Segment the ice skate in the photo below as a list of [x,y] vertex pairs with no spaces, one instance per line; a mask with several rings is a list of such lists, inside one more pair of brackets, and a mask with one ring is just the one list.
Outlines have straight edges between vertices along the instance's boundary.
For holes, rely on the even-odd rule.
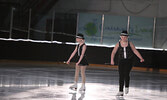
[[129,92],[129,88],[126,87],[125,90],[125,94],[128,94]]
[[85,85],[82,85],[80,89],[78,90],[81,91],[85,91],[86,90]]
[[73,84],[75,85],[71,85],[69,88],[72,90],[76,91],[77,89],[77,84]]
[[123,92],[118,92],[116,96],[123,96]]

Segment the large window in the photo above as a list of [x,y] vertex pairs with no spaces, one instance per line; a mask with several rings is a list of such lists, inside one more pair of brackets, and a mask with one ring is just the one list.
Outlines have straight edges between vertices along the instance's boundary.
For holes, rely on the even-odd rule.
[[[119,36],[122,30],[129,30],[130,35],[129,40],[133,42],[137,47],[152,47],[153,45],[153,34],[154,18],[136,17],[130,17],[129,22],[128,24],[128,16],[120,16],[104,15],[104,23],[102,28],[102,15],[98,14],[94,14],[80,13],[79,16],[78,32],[84,34],[86,39],[86,43],[94,44],[107,45],[109,46],[114,45],[118,42],[120,38]],[[131,25],[129,27],[129,29],[126,28],[128,28],[127,24]],[[100,31],[103,29],[103,32]],[[101,37],[102,36],[104,37]]]
[[101,38],[101,31],[102,15],[98,14],[100,15],[96,14],[92,14],[80,13],[79,16],[78,31],[80,33],[84,34],[86,43],[91,44],[100,44]]
[[167,18],[157,18],[156,28],[155,43],[155,47],[158,48],[166,49],[167,47]]
[[130,17],[130,26],[129,31],[130,29],[129,33],[130,31],[130,40],[138,47],[151,47],[153,46],[152,42],[153,44],[153,31],[154,19],[152,18],[136,17]]
[[[139,17],[133,16],[118,16],[106,14],[80,13],[76,14],[66,13],[55,13],[51,12],[47,14],[40,13],[32,11],[30,9],[25,12],[19,9],[15,9],[10,7],[11,8],[5,8],[7,12],[3,12],[3,10],[0,10],[1,13],[3,13],[0,17],[0,22],[2,23],[0,26],[0,38],[4,38],[21,39],[42,40],[42,41],[46,40],[48,41],[71,42],[75,42],[75,38],[76,32],[84,34],[86,43],[89,44],[97,45],[112,46],[116,44],[119,40],[121,38],[119,37],[120,33],[124,30],[128,30],[130,34],[129,39],[131,41],[138,47],[149,47],[166,48],[167,41],[165,36],[166,32],[167,19],[165,18],[158,18],[157,21],[156,28],[154,26],[154,18]],[[155,42],[153,39],[153,31],[154,27],[156,30],[155,35]],[[3,16],[8,16],[6,17]]]
[[104,20],[104,26],[103,31],[104,29],[103,38],[103,44],[106,45],[114,45],[118,42],[120,38],[119,36],[122,30],[127,30],[127,26],[128,18],[127,16],[117,16],[105,15]]

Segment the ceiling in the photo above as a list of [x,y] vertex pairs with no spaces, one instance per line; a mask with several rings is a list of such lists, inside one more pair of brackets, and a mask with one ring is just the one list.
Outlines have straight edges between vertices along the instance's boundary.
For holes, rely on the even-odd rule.
[[30,8],[32,9],[32,13],[33,17],[32,18],[32,23],[33,21],[32,25],[35,25],[40,20],[42,16],[38,16],[41,15],[43,15],[47,13],[56,3],[56,2],[60,0],[0,0],[0,14],[1,12],[0,19],[0,23],[9,23],[10,19],[11,11],[12,8],[16,8],[14,9],[16,10],[14,14],[16,14],[13,16],[21,16],[17,18],[24,18],[25,14],[27,17],[27,13],[28,13]]

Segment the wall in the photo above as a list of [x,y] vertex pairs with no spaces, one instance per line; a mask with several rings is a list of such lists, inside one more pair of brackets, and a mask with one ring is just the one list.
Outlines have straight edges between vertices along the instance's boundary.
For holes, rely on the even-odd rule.
[[159,1],[158,12],[158,17],[167,17],[167,0],[156,0]]
[[[127,15],[134,16],[139,16],[152,17],[159,16],[158,13],[158,12],[162,10],[158,10],[159,5],[159,0],[59,0],[55,6],[54,10],[55,9],[58,13],[59,12],[71,13],[84,12],[107,14],[122,15],[129,16]],[[161,0],[161,2],[160,4],[163,4],[163,1]],[[160,12],[159,14],[162,16],[163,16]],[[159,8],[162,9],[163,9],[163,7]]]
[[167,10],[166,8],[167,0],[59,0],[57,4],[55,5],[54,9],[58,12],[67,12],[65,13],[74,12],[72,13],[81,12],[99,13],[110,14],[119,15],[123,15],[128,16],[128,15],[132,16],[136,16],[153,17],[167,17]]
[[[58,44],[39,43],[29,42],[25,42],[17,41],[19,42],[13,41],[6,41],[0,40],[0,46],[1,50],[0,59],[5,59],[24,60],[45,61],[67,61],[68,58],[74,49],[75,47],[74,45]],[[145,60],[145,63],[140,63],[138,58],[136,57],[135,56],[134,63],[135,66],[146,67],[153,67],[154,69],[163,68],[167,69],[167,65],[166,61],[167,57],[167,52],[163,51],[159,51],[145,50],[140,49],[139,52],[141,53]],[[88,46],[87,49],[86,53],[89,63],[97,64],[101,64],[110,63],[110,58],[111,52],[113,48],[101,47],[92,46]],[[116,57],[115,62],[117,62],[117,58]],[[75,60],[74,58],[73,61]]]

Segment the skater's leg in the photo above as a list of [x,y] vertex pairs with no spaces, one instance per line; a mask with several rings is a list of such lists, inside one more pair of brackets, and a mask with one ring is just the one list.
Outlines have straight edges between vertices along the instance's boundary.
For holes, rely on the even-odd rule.
[[85,74],[86,66],[82,66],[80,67],[81,71],[81,75],[82,79],[82,84],[85,84],[86,77]]
[[86,75],[85,74],[86,66],[80,66],[81,73],[82,81],[82,87],[81,85],[80,91],[85,91],[85,85]]
[[129,87],[130,76],[130,72],[132,68],[132,64],[129,60],[126,64],[125,75],[125,87]]
[[77,85],[79,74],[80,66],[76,66],[75,70],[75,74],[74,83],[71,87],[70,85],[70,89],[75,90],[77,90]]
[[80,66],[76,66],[75,69],[75,75],[74,82],[77,83],[78,81],[79,74],[80,68]]
[[124,82],[124,63],[121,61],[120,61],[118,66],[119,76],[119,93],[118,91],[117,96],[123,96],[123,92]]
[[119,91],[122,92],[123,92],[124,82],[124,65],[121,61],[118,67],[119,73]]
[[127,71],[125,71],[125,87],[129,87],[130,77],[130,72],[132,67],[130,67],[130,69],[129,67]]
[[126,64],[127,66],[127,68],[125,70],[125,94],[128,94],[129,90],[130,76],[130,72],[132,68],[132,63],[130,61]]

